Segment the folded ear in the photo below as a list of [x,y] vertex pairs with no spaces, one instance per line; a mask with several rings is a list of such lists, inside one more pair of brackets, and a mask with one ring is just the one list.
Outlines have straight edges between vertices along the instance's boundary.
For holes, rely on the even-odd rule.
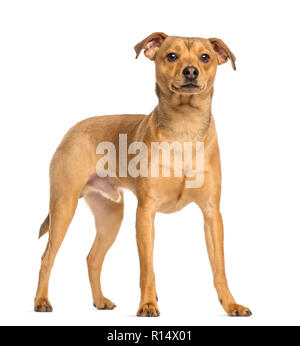
[[134,50],[135,48],[136,56],[137,59],[142,49],[144,49],[144,52],[145,56],[152,60],[154,60],[155,56],[156,53],[159,48],[164,40],[167,36],[167,35],[161,32],[156,32],[150,35],[142,41],[135,45]]
[[236,69],[235,61],[236,59],[234,55],[227,46],[221,39],[215,38],[210,38],[209,40],[213,47],[213,48],[217,55],[218,59],[218,64],[222,64],[227,62],[228,58],[231,60],[232,67],[235,71]]

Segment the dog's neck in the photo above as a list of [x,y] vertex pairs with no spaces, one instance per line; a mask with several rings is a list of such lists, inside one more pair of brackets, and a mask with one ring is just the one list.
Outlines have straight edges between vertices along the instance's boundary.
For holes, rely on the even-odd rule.
[[173,137],[185,140],[187,139],[194,140],[204,139],[210,125],[211,117],[211,106],[213,90],[201,95],[194,94],[192,95],[179,94],[172,92],[163,92],[157,84],[156,87],[156,91],[159,101],[158,105],[153,112],[153,116],[155,120],[159,132],[165,137]]

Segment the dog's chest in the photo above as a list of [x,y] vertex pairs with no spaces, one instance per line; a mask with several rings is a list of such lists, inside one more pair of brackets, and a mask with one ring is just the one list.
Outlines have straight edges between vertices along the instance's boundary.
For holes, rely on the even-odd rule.
[[186,177],[178,178],[164,178],[164,180],[160,179],[151,179],[150,184],[150,191],[148,191],[147,195],[150,196],[157,211],[165,213],[172,213],[180,210],[190,203],[195,200],[195,196],[199,191],[199,189],[187,188],[186,184],[187,182]]
[[171,213],[179,210],[195,200],[195,195],[201,192],[201,187],[204,181],[204,144],[200,141],[191,141],[189,137],[187,141],[183,141],[180,137],[180,140],[176,140],[172,142],[168,141],[161,142],[157,150],[151,150],[151,157],[149,154],[149,164],[148,177],[139,179],[140,183],[137,184],[137,189],[141,191],[146,191],[145,195],[152,198],[157,210],[162,212]]

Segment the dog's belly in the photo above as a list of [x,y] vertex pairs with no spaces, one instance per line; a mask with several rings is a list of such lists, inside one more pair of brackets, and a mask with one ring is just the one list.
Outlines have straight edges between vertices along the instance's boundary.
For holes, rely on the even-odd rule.
[[[171,213],[179,211],[192,201],[189,191],[184,186],[185,184],[184,179],[173,179],[171,183],[164,182],[163,184],[159,181],[151,180],[151,193],[149,193],[157,211],[164,213]],[[117,179],[109,177],[101,178],[96,174],[90,177],[82,191],[81,198],[90,193],[96,192],[100,193],[103,197],[107,198],[117,203],[121,201],[121,189],[129,189],[136,194],[134,190]]]

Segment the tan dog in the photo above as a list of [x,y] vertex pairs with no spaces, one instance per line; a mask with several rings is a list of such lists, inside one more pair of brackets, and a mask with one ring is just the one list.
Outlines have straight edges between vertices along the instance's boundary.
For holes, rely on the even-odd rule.
[[[49,214],[40,229],[40,236],[49,231],[49,239],[42,260],[34,307],[35,311],[53,311],[48,298],[48,283],[54,260],[75,212],[79,198],[83,196],[95,216],[96,238],[87,259],[88,269],[94,304],[97,309],[112,309],[116,305],[103,295],[100,283],[100,275],[103,262],[106,253],[116,238],[123,216],[123,200],[122,189],[126,188],[134,192],[138,200],[136,219],[136,234],[140,263],[140,275],[141,301],[137,312],[137,316],[158,316],[159,312],[153,267],[154,219],[157,212],[171,213],[179,210],[193,201],[202,209],[207,247],[219,301],[228,315],[239,316],[248,316],[252,314],[249,309],[236,303],[229,290],[225,273],[223,242],[223,225],[219,206],[221,186],[221,176],[219,152],[215,126],[211,111],[214,78],[218,64],[224,64],[229,58],[235,70],[235,57],[221,39],[186,38],[166,35],[160,32],[151,35],[135,46],[137,57],[143,49],[146,56],[156,63],[156,90],[159,101],[157,106],[150,115],[116,115],[89,118],[77,124],[68,131],[53,157],[50,167],[50,203]],[[198,188],[186,188],[187,178],[184,174],[180,177],[123,176],[119,174],[115,177],[100,177],[96,172],[96,165],[101,155],[95,152],[99,143],[105,141],[113,143],[119,156],[121,149],[119,145],[119,134],[126,134],[129,143],[140,141],[150,147],[152,142],[203,142],[205,169],[200,173],[204,174],[204,184]],[[174,173],[174,161],[170,161],[170,168]]]

